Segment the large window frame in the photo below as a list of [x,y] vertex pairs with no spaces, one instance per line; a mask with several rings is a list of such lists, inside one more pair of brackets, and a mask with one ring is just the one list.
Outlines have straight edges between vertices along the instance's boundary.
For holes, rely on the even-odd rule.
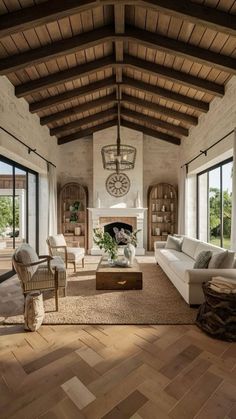
[[[196,197],[197,195],[196,210],[196,227],[197,239],[199,239],[199,228],[200,224],[199,215],[199,204],[200,200],[199,195],[199,179],[201,175],[206,174],[207,174],[207,193],[209,198],[209,174],[209,173],[214,170],[219,168],[220,170],[220,247],[223,247],[223,239],[224,241],[223,232],[223,214],[224,216],[223,207],[223,166],[231,162],[233,162],[233,157],[231,157],[227,159],[202,171],[197,174],[197,179],[196,186],[197,190]],[[209,199],[207,201],[207,242],[210,243],[210,234],[209,217],[210,213],[209,208]]]
[[[36,190],[35,203],[36,208],[35,209],[36,214],[35,215],[35,223],[36,221],[35,230],[36,234],[35,241],[35,249],[38,254],[39,247],[39,177],[38,173],[0,154],[0,161],[9,165],[12,166],[13,186],[13,248],[15,248],[16,239],[15,234],[16,229],[15,222],[15,200],[16,196],[15,189],[15,178],[16,174],[15,173],[16,169],[23,170],[26,174],[26,240],[28,243],[29,237],[29,216],[28,218],[30,201],[29,198],[29,189],[28,185],[29,185],[28,179],[30,174],[35,176],[35,186]],[[14,270],[12,266],[12,270],[0,275],[0,283],[9,278],[16,272]]]

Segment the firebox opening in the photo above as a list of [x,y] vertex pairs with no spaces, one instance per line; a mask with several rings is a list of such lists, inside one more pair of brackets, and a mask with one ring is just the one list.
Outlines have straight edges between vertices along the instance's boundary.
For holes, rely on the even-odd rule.
[[108,224],[104,226],[104,232],[108,232],[111,236],[111,237],[115,237],[114,227],[118,228],[120,231],[123,227],[124,230],[127,230],[132,233],[133,231],[133,227],[131,225],[121,222],[114,222],[109,224]]

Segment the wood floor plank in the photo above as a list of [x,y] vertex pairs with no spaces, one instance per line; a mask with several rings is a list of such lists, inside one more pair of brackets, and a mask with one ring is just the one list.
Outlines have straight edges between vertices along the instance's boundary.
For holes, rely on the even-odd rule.
[[174,407],[169,413],[169,416],[173,419],[190,419],[194,417],[202,406],[216,389],[222,381],[221,378],[209,372],[205,372],[196,383]]
[[94,419],[109,418],[124,419],[128,418],[137,419],[236,419],[235,399],[236,389],[236,355],[235,344],[214,340],[204,334],[194,326],[139,326],[91,325],[60,326],[41,326],[38,332],[26,333],[22,326],[0,326],[0,417],[4,419]]

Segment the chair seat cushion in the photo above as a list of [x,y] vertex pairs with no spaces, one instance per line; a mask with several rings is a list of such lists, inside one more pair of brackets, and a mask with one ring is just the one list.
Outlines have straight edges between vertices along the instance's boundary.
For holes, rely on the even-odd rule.
[[69,247],[67,249],[67,253],[68,261],[79,261],[84,258],[85,253],[85,249],[83,248],[77,247],[73,248]]

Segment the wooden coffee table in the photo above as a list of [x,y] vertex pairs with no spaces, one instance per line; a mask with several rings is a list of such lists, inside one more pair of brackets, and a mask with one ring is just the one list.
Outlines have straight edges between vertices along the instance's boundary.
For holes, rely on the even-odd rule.
[[113,267],[109,266],[108,262],[105,258],[101,258],[101,259],[96,271],[96,290],[138,290],[142,289],[142,272],[136,259],[132,267],[126,268],[115,266]]

